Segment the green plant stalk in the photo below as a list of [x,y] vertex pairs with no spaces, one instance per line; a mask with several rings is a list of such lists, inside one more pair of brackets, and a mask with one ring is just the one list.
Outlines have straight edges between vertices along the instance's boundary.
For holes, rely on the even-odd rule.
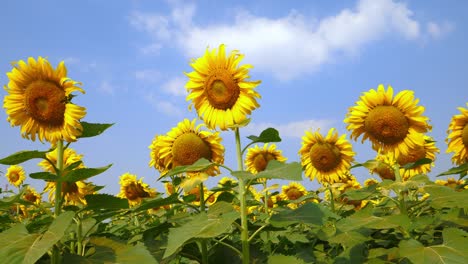
[[82,240],[83,240],[82,233],[82,222],[80,218],[78,216],[77,223],[77,251],[78,255],[84,256]]
[[[201,246],[202,262],[203,264],[207,264],[208,262],[208,254],[207,243],[206,239],[202,238],[200,242],[201,242]],[[203,213],[205,212],[205,204],[204,189],[203,182],[201,182],[199,186],[199,193],[200,199],[199,197],[200,205],[200,212]]]
[[[399,207],[401,214],[408,215],[407,207],[405,199],[405,195],[406,196],[403,191],[398,190],[399,206]],[[400,168],[398,164],[395,164],[393,167],[394,172],[395,176],[395,182],[403,183],[403,180],[400,174]]]
[[[243,179],[239,179],[239,199],[240,203],[241,225],[241,232],[242,254],[242,264],[248,264],[250,259],[249,241],[248,232],[248,227],[247,214],[245,188],[246,188],[245,183]],[[236,126],[235,131],[236,146],[237,154],[238,170],[243,171],[243,165],[241,145],[240,138],[239,128]]]
[[[265,213],[269,215],[270,216],[269,208],[268,204],[269,194],[267,188],[267,180],[266,178],[264,183],[263,181],[263,187],[265,191],[264,202]],[[266,233],[267,238],[266,245],[268,252],[271,253],[271,248],[270,233],[268,230]],[[248,240],[250,240],[254,237],[250,237],[252,238]],[[269,220],[267,223],[268,224]]]
[[[62,194],[62,183],[60,179],[63,169],[63,157],[64,149],[63,142],[64,141],[60,140],[57,143],[57,155],[56,174],[57,178],[55,192],[55,202],[54,213],[55,217],[59,216],[61,212]],[[52,264],[59,263],[61,262],[60,257],[60,250],[59,243],[57,243],[53,248],[52,254],[51,261]]]
[[328,189],[330,193],[330,204],[332,212],[334,213],[336,212],[334,200],[334,197],[331,185],[330,186],[329,184]]

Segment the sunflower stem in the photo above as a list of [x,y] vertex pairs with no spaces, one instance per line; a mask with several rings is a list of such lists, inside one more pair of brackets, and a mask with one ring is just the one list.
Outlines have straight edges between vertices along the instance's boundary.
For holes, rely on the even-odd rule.
[[[408,212],[406,202],[406,197],[407,191],[403,191],[399,189],[398,188],[397,194],[398,192],[399,203],[399,207],[401,214],[408,215]],[[398,164],[393,165],[393,169],[395,177],[395,182],[403,183],[403,180],[400,174],[400,168]]]
[[[59,216],[61,212],[62,192],[62,183],[60,179],[62,173],[63,167],[63,157],[64,149],[63,142],[64,141],[60,140],[57,143],[57,154],[56,175],[57,177],[55,189],[55,200],[54,213],[55,217]],[[60,247],[59,243],[58,243],[54,245],[51,259],[51,263],[61,263],[60,256]]]
[[[201,242],[201,246],[202,262],[203,264],[207,264],[208,262],[208,254],[207,243],[206,239],[202,238],[200,242]],[[201,182],[199,186],[199,193],[200,199],[199,197],[200,205],[200,212],[203,213],[205,212],[205,206],[204,189],[203,182]]]
[[[246,190],[244,179],[239,179],[239,199],[240,203],[241,225],[242,229],[241,230],[242,255],[242,263],[245,264],[249,263],[250,255],[249,244],[248,227],[247,214],[245,188]],[[240,135],[239,128],[236,126],[235,131],[236,146],[237,154],[238,170],[243,171],[242,149],[241,148]]]
[[78,216],[76,220],[77,226],[77,249],[78,255],[82,255],[83,257],[83,249],[82,238],[83,240],[82,233],[82,222],[80,217]]
[[329,184],[328,189],[330,193],[330,204],[332,212],[334,213],[336,212],[335,208],[334,197],[331,185],[330,186]]
[[[265,213],[269,215],[270,216],[269,208],[268,204],[269,194],[267,188],[267,179],[265,179],[264,183],[263,181],[263,186],[265,193],[264,199],[264,203]],[[271,253],[271,249],[270,232],[268,231],[266,231],[266,238],[267,236],[266,246],[269,253]],[[252,237],[248,240],[251,240],[253,236],[252,234]],[[268,222],[267,223],[268,225]]]

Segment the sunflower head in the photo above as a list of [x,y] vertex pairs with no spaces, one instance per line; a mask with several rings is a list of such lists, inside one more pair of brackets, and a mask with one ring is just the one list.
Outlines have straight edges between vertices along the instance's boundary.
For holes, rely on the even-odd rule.
[[121,175],[119,185],[120,183],[120,192],[116,197],[126,198],[131,206],[140,204],[143,198],[148,198],[156,196],[156,190],[149,187],[149,185],[143,182],[143,177],[137,180],[137,176],[129,173],[124,173],[126,174]]
[[70,101],[72,97],[72,92],[77,91],[84,93],[83,89],[77,86],[79,83],[67,77],[67,69],[62,61],[55,70],[46,59],[40,57],[36,60],[30,56],[27,62],[21,60],[17,62],[11,72],[6,73],[10,81],[5,89],[9,95],[5,95],[3,107],[7,110],[8,120],[12,126],[21,126],[21,136],[34,141],[38,137],[40,141],[47,141],[53,144],[59,140],[64,140],[68,142],[73,142],[82,133],[82,127],[79,120],[83,118],[86,114],[85,108],[72,104]]
[[35,189],[29,186],[27,186],[25,191],[22,197],[25,200],[30,202],[34,204],[40,204],[41,202],[42,197],[41,196]]
[[448,180],[436,180],[435,183],[436,184],[449,187],[455,190],[460,191],[467,189],[468,189],[468,185],[465,184],[465,180],[461,179],[457,180],[453,178],[450,177],[446,179]]
[[410,148],[423,144],[423,134],[432,128],[428,123],[428,118],[423,116],[424,107],[417,105],[419,99],[414,99],[414,92],[407,90],[401,91],[393,98],[393,87],[389,86],[386,92],[383,85],[379,85],[377,90],[372,89],[362,95],[356,105],[350,108],[344,121],[347,125],[347,129],[352,131],[351,138],[357,140],[358,137],[363,136],[362,141],[369,139],[372,143],[373,150],[384,152],[394,152],[398,157],[400,153],[408,154]]
[[[414,176],[418,174],[425,174],[431,171],[431,167],[434,166],[434,162],[436,157],[436,153],[440,152],[438,148],[435,146],[435,142],[432,138],[428,136],[424,136],[424,141],[423,145],[416,146],[412,148],[410,148],[408,154],[402,154],[397,157],[396,160],[400,167],[400,174],[403,180],[407,180]],[[422,158],[427,158],[433,161],[428,164],[424,164],[408,169],[401,168],[403,166],[407,164],[416,162]]]
[[216,49],[211,50],[207,49],[204,56],[192,61],[190,64],[194,71],[186,74],[189,79],[185,87],[189,93],[186,100],[192,100],[190,107],[193,105],[201,119],[206,123],[208,128],[226,130],[230,127],[244,122],[251,111],[260,106],[255,99],[261,96],[254,90],[260,83],[260,81],[248,81],[249,77],[248,70],[253,67],[249,64],[238,66],[243,57],[238,51],[234,50],[226,58],[225,47],[222,43],[217,51]]
[[[292,209],[296,209],[297,208],[299,204],[298,203],[291,202],[296,200],[297,200],[303,196],[307,195],[307,191],[304,186],[297,182],[290,182],[288,185],[282,186],[282,190],[280,194],[281,199],[280,200],[290,201],[291,203],[288,204],[288,207]],[[299,203],[303,205],[304,202]]]
[[364,181],[364,186],[368,187],[369,186],[376,184],[378,184],[379,183],[377,179],[373,178],[369,178]]
[[458,109],[461,113],[461,114],[453,116],[449,125],[447,132],[448,136],[446,140],[448,144],[447,153],[453,152],[452,161],[455,164],[460,165],[468,162],[468,108],[459,107]]
[[257,144],[253,147],[248,149],[246,156],[245,163],[247,170],[254,174],[258,173],[265,170],[269,161],[272,160],[276,160],[284,163],[287,159],[282,155],[281,151],[276,149],[276,145],[274,144],[269,145],[267,142],[261,149]]
[[26,174],[24,170],[21,166],[17,165],[11,165],[7,170],[6,174],[5,175],[9,183],[15,186],[15,187],[19,187],[22,184],[26,177]]
[[[78,206],[87,204],[84,196],[96,193],[96,186],[91,183],[83,181],[78,181],[76,182],[62,182],[61,187],[63,203],[65,205],[73,205]],[[55,196],[56,182],[47,182],[43,192],[49,192],[48,198],[50,202],[55,202]]]
[[376,166],[370,170],[371,173],[376,174],[383,180],[387,179],[388,180],[395,180],[395,174],[394,170],[392,166],[396,163],[394,156],[390,154],[378,154],[376,157]]
[[[215,163],[223,164],[224,160],[224,148],[221,144],[221,137],[219,137],[219,132],[212,132],[201,130],[202,124],[195,126],[196,119],[192,120],[185,119],[165,135],[161,136],[156,136],[150,147],[151,151],[151,157],[150,166],[153,166],[161,172],[161,175],[165,175],[170,170],[178,166],[186,165],[190,165],[202,158],[204,158]],[[209,175],[213,176],[219,173],[219,168],[215,165],[204,171]]]
[[[47,153],[46,156],[48,160],[44,160],[40,162],[38,164],[44,171],[52,173],[55,173],[55,170],[53,166],[50,162],[54,163],[52,164],[57,164],[58,149],[57,148],[52,151]],[[65,168],[70,165],[76,162],[82,161],[83,155],[79,154],[77,154],[75,150],[71,148],[66,148],[63,153],[63,164]],[[82,163],[75,168],[83,168],[85,167],[83,163]],[[62,176],[65,176],[67,172],[65,171],[64,171]]]
[[306,135],[303,137],[302,146],[299,152],[301,156],[301,162],[307,176],[312,180],[316,177],[321,184],[332,184],[339,181],[349,170],[355,154],[352,150],[351,144],[345,139],[346,134],[339,137],[337,133],[333,127],[329,131],[326,137],[324,137],[317,131],[313,133],[306,131]]

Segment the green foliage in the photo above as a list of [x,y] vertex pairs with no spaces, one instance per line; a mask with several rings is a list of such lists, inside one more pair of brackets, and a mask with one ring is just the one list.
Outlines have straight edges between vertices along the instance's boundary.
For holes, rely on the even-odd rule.
[[69,182],[74,182],[81,181],[100,174],[104,172],[112,166],[112,164],[111,164],[104,167],[96,168],[81,168],[75,169],[69,172],[63,177],[60,178],[60,181]]
[[250,180],[265,178],[266,179],[280,179],[296,181],[302,181],[302,167],[298,162],[286,163],[279,162],[275,160],[271,160],[268,164],[265,170],[255,175],[247,171],[235,171],[230,174],[237,178],[245,181]]
[[41,159],[45,159],[46,155],[50,150],[48,151],[39,151],[36,150],[32,151],[20,151],[13,154],[0,160],[0,164],[7,165],[16,165],[32,159],[37,159],[37,158]]
[[82,122],[80,122],[83,128],[82,134],[78,137],[81,138],[87,138],[97,136],[101,134],[110,127],[115,124],[107,124],[91,123],[80,121]]

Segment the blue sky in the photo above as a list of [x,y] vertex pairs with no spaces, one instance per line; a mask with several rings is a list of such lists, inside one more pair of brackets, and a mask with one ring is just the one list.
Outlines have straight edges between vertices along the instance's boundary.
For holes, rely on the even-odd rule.
[[[255,68],[250,72],[253,80],[263,80],[257,90],[263,96],[259,101],[261,107],[252,113],[252,123],[241,131],[242,139],[270,126],[278,129],[283,140],[278,147],[290,161],[299,161],[298,151],[305,130],[321,128],[323,133],[333,126],[341,133],[348,133],[343,122],[347,109],[355,104],[361,94],[381,83],[392,86],[396,92],[406,89],[414,90],[433,126],[432,136],[441,150],[431,177],[451,167],[450,155],[446,154],[446,131],[451,118],[468,100],[468,55],[467,2],[366,0],[358,1],[75,1],[20,1],[3,2],[0,20],[0,84],[7,85],[6,72],[12,71],[10,62],[45,55],[54,66],[64,59],[70,78],[82,82],[86,93],[75,98],[74,103],[86,107],[88,112],[85,122],[117,123],[103,135],[74,143],[71,147],[84,156],[85,166],[96,167],[114,163],[113,168],[92,179],[96,184],[108,186],[102,192],[117,194],[119,175],[129,172],[145,178],[145,182],[162,191],[162,184],[155,182],[159,174],[149,166],[149,146],[155,134],[164,134],[184,118],[195,118],[197,113],[188,111],[184,86],[187,79],[183,73],[192,71],[188,61],[202,55],[207,46],[215,47],[224,42],[228,50],[237,49],[246,56],[243,62],[253,64]],[[48,145],[21,139],[18,127],[10,127],[4,109],[0,113],[0,157],[25,149],[47,149]],[[226,165],[236,167],[233,132],[221,132],[226,149]],[[368,143],[353,142],[357,161],[363,162],[376,156]],[[28,173],[39,171],[38,160],[23,164]],[[362,183],[370,175],[365,171],[356,169],[355,174]],[[306,179],[302,182],[310,189],[317,188],[317,183]],[[44,183],[27,179],[29,183],[41,190]],[[1,99],[7,93],[2,89],[0,93]],[[0,171],[6,171],[7,166],[0,166]],[[2,176],[1,187],[7,183]]]

